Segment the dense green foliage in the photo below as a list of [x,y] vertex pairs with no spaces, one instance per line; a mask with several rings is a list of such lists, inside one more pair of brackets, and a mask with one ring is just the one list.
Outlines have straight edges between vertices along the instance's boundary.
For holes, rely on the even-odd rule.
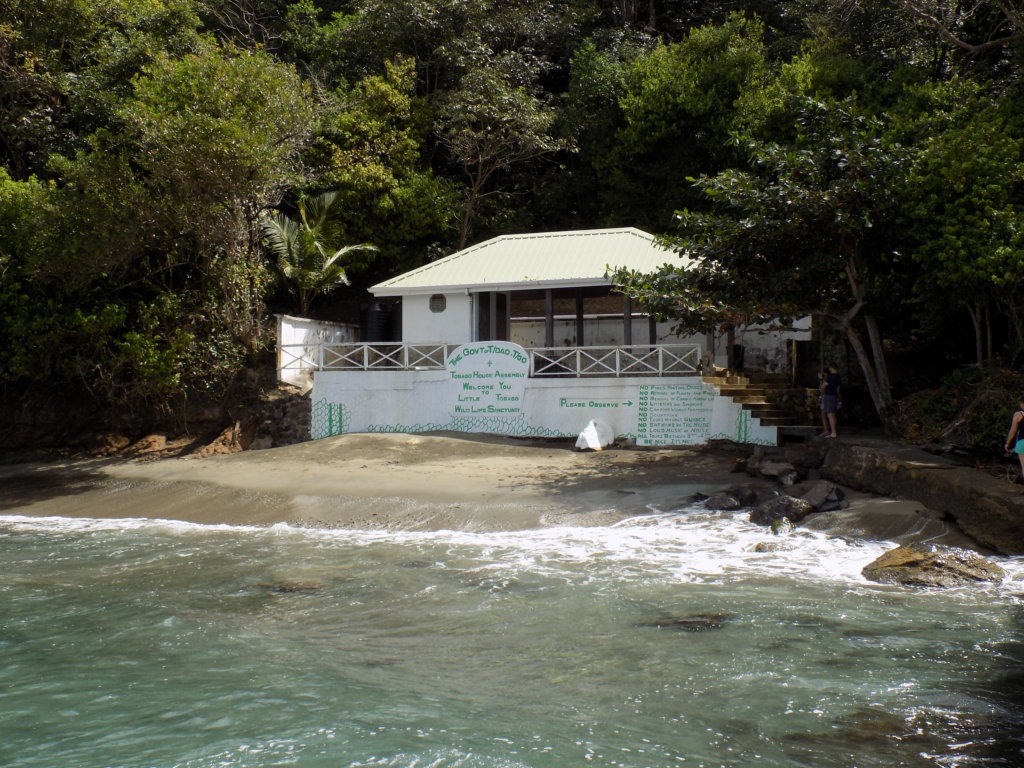
[[[1019,4],[983,1],[935,15],[931,4],[907,0],[746,2],[554,0],[0,0],[0,362],[8,396],[44,384],[86,393],[95,403],[167,407],[190,397],[216,398],[268,343],[268,310],[304,311],[319,292],[358,302],[364,287],[470,243],[507,231],[631,225],[663,235],[673,250],[661,275],[621,275],[626,289],[684,328],[722,331],[737,323],[811,313],[834,324],[854,348],[878,411],[889,415],[894,400],[885,350],[944,338],[944,364],[1018,362],[1024,351],[1024,115]],[[309,204],[329,192],[334,203],[330,228],[284,259],[267,222],[303,222]],[[342,246],[373,243],[373,257]],[[330,293],[343,274],[353,287]]]
[[950,373],[935,387],[915,393],[901,401],[897,423],[900,436],[910,441],[938,443],[970,449],[983,460],[990,460],[999,456],[1002,452],[1012,417],[1024,395],[1024,374],[1005,369],[971,366]]

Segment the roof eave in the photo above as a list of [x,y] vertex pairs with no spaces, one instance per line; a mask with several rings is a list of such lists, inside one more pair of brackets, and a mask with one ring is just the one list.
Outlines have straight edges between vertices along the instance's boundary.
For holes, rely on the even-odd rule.
[[369,291],[375,296],[384,297],[463,293],[497,292],[602,286],[612,286],[612,282],[604,278],[535,281],[523,281],[511,283],[420,286],[405,288],[380,284],[370,287]]

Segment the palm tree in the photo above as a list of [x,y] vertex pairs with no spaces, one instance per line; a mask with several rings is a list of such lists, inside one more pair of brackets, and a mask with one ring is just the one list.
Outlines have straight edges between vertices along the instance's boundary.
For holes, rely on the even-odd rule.
[[302,195],[298,201],[298,221],[282,213],[264,217],[260,225],[266,244],[277,260],[278,266],[286,280],[291,282],[298,299],[302,316],[308,316],[309,308],[315,296],[329,291],[342,284],[349,285],[344,256],[357,251],[377,251],[373,245],[363,244],[336,247],[339,234],[335,207],[338,197],[338,192],[328,192],[312,198]]

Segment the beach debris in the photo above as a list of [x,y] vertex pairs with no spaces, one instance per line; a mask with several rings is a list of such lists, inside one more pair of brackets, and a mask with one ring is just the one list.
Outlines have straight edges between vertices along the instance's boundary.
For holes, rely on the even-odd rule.
[[932,545],[912,544],[898,547],[888,551],[862,569],[862,575],[869,580],[881,583],[929,587],[952,587],[987,582],[1000,582],[1005,576],[1003,569],[976,553],[965,549]]
[[699,632],[723,628],[726,622],[730,617],[724,614],[700,613],[676,617],[664,617],[635,623],[634,627],[649,627],[690,632]]
[[575,446],[576,450],[588,450],[599,451],[612,444],[614,440],[614,433],[610,426],[603,422],[598,420],[590,420],[577,439]]
[[787,519],[792,523],[798,523],[814,510],[813,506],[806,500],[786,495],[779,495],[760,504],[751,511],[749,518],[751,522],[762,525],[769,525],[783,518]]

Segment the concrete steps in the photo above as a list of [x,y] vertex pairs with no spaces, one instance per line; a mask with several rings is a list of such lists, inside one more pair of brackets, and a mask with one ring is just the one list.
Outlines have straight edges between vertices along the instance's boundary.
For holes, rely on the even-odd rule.
[[785,399],[783,394],[793,391],[785,374],[757,374],[749,376],[729,372],[703,378],[704,383],[712,384],[721,395],[729,397],[756,418],[765,426],[775,426],[781,428],[814,429],[814,426],[801,424],[805,420],[778,406],[778,402]]

